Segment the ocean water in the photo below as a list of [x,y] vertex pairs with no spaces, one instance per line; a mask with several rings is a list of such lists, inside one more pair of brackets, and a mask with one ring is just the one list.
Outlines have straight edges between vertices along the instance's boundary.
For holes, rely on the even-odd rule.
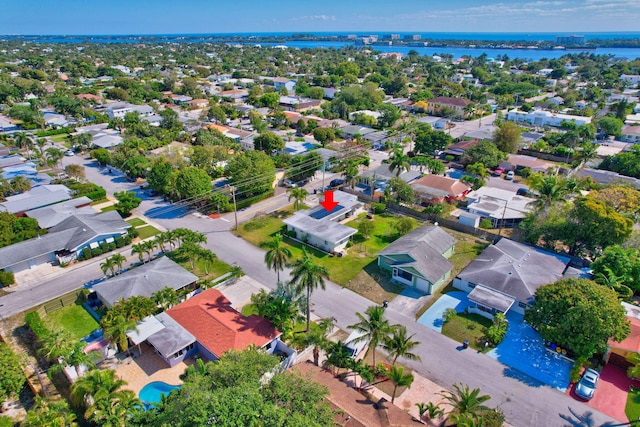
[[[245,40],[250,37],[263,38],[283,38],[306,33],[276,32],[272,33],[178,34],[134,35],[98,35],[52,36],[33,35],[29,36],[0,36],[0,40],[22,40],[43,43],[112,43],[116,44],[137,43],[172,43],[231,42],[234,36],[245,38],[241,43],[248,44],[259,44]],[[357,46],[363,48],[384,52],[397,52],[406,54],[413,49],[420,54],[429,56],[447,54],[452,55],[455,59],[465,56],[477,57],[484,53],[491,58],[505,55],[511,58],[519,58],[528,60],[555,59],[570,53],[586,52],[598,55],[609,55],[631,59],[640,58],[640,48],[559,49],[555,50],[543,49],[475,48],[449,46],[437,47],[393,46]],[[555,37],[570,34],[562,32],[556,33],[447,33],[393,32],[401,37],[420,33],[423,41],[427,39],[438,40],[459,40],[508,42],[555,41]],[[354,42],[341,40],[331,41],[303,40],[290,41],[258,42],[262,46],[282,45],[293,48],[332,48],[355,47]],[[640,32],[605,32],[603,33],[579,33],[587,39],[640,39]],[[381,37],[392,33],[388,32],[326,32],[312,34],[323,37],[344,37],[348,34],[364,35],[375,34]]]

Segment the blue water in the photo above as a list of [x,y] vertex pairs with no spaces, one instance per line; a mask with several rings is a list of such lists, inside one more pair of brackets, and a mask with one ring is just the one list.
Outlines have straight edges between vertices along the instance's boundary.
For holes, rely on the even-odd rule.
[[144,404],[148,404],[159,403],[162,395],[167,395],[173,390],[181,388],[178,386],[172,385],[159,381],[149,383],[142,388],[139,393],[139,398]]
[[507,320],[509,321],[508,332],[502,343],[486,354],[511,368],[515,369],[545,384],[549,385],[562,391],[566,391],[570,381],[570,371],[572,363],[546,350],[540,336],[523,320],[523,316],[516,313],[507,313]]

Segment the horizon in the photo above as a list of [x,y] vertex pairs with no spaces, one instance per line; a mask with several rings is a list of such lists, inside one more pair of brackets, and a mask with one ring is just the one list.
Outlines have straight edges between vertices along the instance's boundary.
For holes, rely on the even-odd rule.
[[514,0],[510,2],[495,0],[478,2],[474,0],[435,0],[426,5],[421,0],[405,0],[393,4],[380,0],[342,2],[338,0],[326,0],[321,3],[304,4],[291,0],[281,0],[275,5],[253,0],[246,0],[241,7],[226,3],[217,4],[200,0],[185,0],[179,3],[168,0],[137,0],[133,2],[113,0],[107,9],[81,0],[26,0],[22,2],[6,1],[0,19],[0,27],[6,36],[52,36],[147,35],[248,34],[277,32],[290,33],[382,32],[399,33],[461,33],[451,28],[461,28],[467,33],[523,34],[614,33],[638,32],[640,17],[640,0]]

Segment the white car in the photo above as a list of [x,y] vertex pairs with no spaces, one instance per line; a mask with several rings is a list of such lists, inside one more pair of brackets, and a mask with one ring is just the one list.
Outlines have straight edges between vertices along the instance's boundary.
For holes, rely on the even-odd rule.
[[589,400],[593,397],[599,381],[600,374],[593,369],[587,369],[583,374],[580,380],[575,388],[575,393],[580,397],[586,400]]
[[506,180],[513,180],[515,176],[515,175],[514,171],[508,171],[505,177]]
[[73,156],[76,154],[71,150],[67,150],[65,154],[65,156],[71,157],[69,156]]

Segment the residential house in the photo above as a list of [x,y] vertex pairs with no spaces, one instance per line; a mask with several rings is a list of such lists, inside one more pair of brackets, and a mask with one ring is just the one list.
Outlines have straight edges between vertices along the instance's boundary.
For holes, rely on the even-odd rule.
[[170,94],[168,98],[173,103],[177,105],[185,105],[194,98],[191,97],[186,95],[172,94]]
[[167,257],[163,256],[143,265],[136,267],[96,285],[92,289],[107,308],[111,307],[120,300],[125,300],[135,296],[151,297],[155,293],[167,287],[171,288],[177,291],[189,287],[193,287],[199,278]]
[[504,238],[488,247],[453,280],[453,286],[458,289],[469,293],[468,297],[470,302],[469,312],[478,314],[491,319],[497,312],[506,313],[510,311],[521,314],[533,303],[536,290],[541,286],[555,282],[563,277],[569,262],[569,258]]
[[102,243],[115,243],[115,238],[125,235],[130,225],[121,219],[118,213],[113,210],[99,214],[73,214],[49,229],[47,234],[8,246],[0,248],[0,268],[15,273],[29,269],[45,263],[62,262],[69,262],[75,259],[84,248],[97,248]]
[[282,88],[286,89],[288,93],[293,93],[295,92],[296,84],[296,80],[294,79],[283,77],[277,77],[273,79],[275,90],[279,92]]
[[91,207],[92,200],[85,196],[50,205],[26,211],[24,215],[30,218],[35,218],[41,229],[48,229],[58,224],[72,215],[78,214],[81,215],[96,215],[96,210]]
[[5,211],[16,215],[21,216],[27,211],[54,204],[62,201],[71,199],[71,195],[72,191],[67,187],[63,185],[42,185],[20,194],[7,197],[5,201],[0,203],[0,211]]
[[630,186],[636,189],[640,189],[640,180],[636,178],[621,175],[615,172],[605,170],[586,168],[586,167],[576,171],[576,177],[581,178],[589,177],[599,184],[608,185],[619,185]]
[[237,142],[241,144],[244,149],[254,149],[253,138],[256,134],[255,132],[244,130],[222,125],[212,124],[208,124],[206,128],[219,131],[221,133],[225,136],[233,139]]
[[[395,178],[397,174],[397,170],[391,171],[388,164],[384,163],[375,168],[364,171],[358,178],[359,182],[369,187],[371,186],[372,182],[377,186],[386,186],[391,179]],[[420,171],[412,170],[407,171],[402,169],[397,177],[406,182],[411,183],[423,175]]]
[[0,132],[5,132],[17,130],[20,128],[8,117],[3,115],[0,115]]
[[281,96],[279,100],[279,104],[284,110],[289,111],[303,111],[314,108],[320,106],[323,101],[314,99],[294,96]]
[[448,109],[454,111],[458,117],[465,117],[465,112],[464,110],[466,106],[473,103],[473,102],[462,98],[458,98],[441,96],[427,100],[427,112],[431,114],[438,113],[436,114],[441,114],[443,110]]
[[295,358],[295,352],[290,349],[279,339],[282,333],[272,326],[269,320],[255,315],[245,316],[233,308],[229,300],[217,289],[209,289],[198,294],[165,312],[169,316],[196,339],[195,347],[198,353],[210,362],[220,359],[224,353],[230,350],[243,350],[251,346],[264,349],[270,354],[276,354],[289,357],[291,361]]
[[324,93],[323,97],[330,100],[334,99],[337,94],[338,92],[339,94],[340,89],[334,88],[324,88],[323,86],[323,93]]
[[373,149],[384,149],[389,136],[387,131],[377,131],[371,132],[363,135],[363,139],[371,144]]
[[518,123],[528,123],[535,126],[543,126],[560,127],[563,122],[572,122],[579,126],[591,123],[592,119],[591,117],[570,115],[541,110],[533,110],[526,112],[515,109],[508,112],[506,119]]
[[186,104],[189,108],[194,109],[198,109],[207,108],[210,102],[206,99],[193,99],[188,101],[187,100]]
[[625,125],[622,130],[622,141],[636,143],[640,143],[640,126],[633,126]]
[[119,118],[124,118],[127,113],[137,112],[140,117],[146,117],[150,116],[154,114],[153,108],[147,105],[136,105],[127,103],[119,102],[115,102],[106,105],[102,107],[110,119]]
[[559,96],[555,96],[548,99],[546,101],[547,104],[550,104],[555,106],[558,107],[564,104],[564,100],[563,98]]
[[493,187],[484,186],[476,190],[467,193],[467,211],[490,220],[494,228],[505,227],[514,227],[524,220],[527,214],[533,211],[535,199],[518,195],[511,191],[501,189]]
[[550,170],[554,170],[558,167],[552,163],[547,162],[531,156],[523,155],[509,154],[506,160],[500,163],[500,166],[508,170],[512,170],[516,171],[528,168],[532,172],[540,172],[545,173]]
[[233,90],[222,91],[217,94],[220,98],[231,101],[235,103],[239,103],[243,102],[247,100],[249,96],[249,91],[242,89],[231,89]]
[[347,125],[338,129],[341,131],[341,136],[345,139],[354,139],[357,135],[364,136],[370,133],[376,132],[372,128],[359,125]]
[[358,202],[357,196],[340,191],[333,191],[333,196],[338,205],[329,212],[323,206],[318,205],[311,209],[298,211],[292,216],[283,221],[287,227],[287,231],[303,242],[331,254],[338,254],[344,251],[351,236],[357,233],[357,229],[343,225],[339,222],[356,215],[364,209],[362,203]]
[[411,286],[424,293],[431,294],[445,283],[450,277],[453,266],[447,259],[453,254],[456,240],[438,226],[434,225],[417,228],[406,235],[398,239],[378,253],[378,266],[385,270],[392,272],[392,280],[407,286]]
[[147,317],[136,323],[136,329],[127,332],[127,336],[129,340],[133,345],[137,346],[139,354],[142,354],[142,343],[146,342],[170,367],[174,366],[197,353],[196,338],[165,312],[156,315]]
[[353,112],[349,114],[349,120],[353,122],[354,121],[360,116],[368,116],[373,118],[377,122],[378,118],[383,114],[377,111],[365,110],[359,110]]
[[625,309],[627,320],[629,321],[631,330],[630,334],[623,340],[619,342],[609,339],[608,344],[608,351],[605,359],[607,362],[625,369],[633,365],[625,359],[631,354],[636,353],[640,353],[640,307],[624,302],[620,302]]
[[464,156],[466,151],[481,142],[477,139],[470,139],[468,140],[462,140],[453,144],[449,145],[443,152],[445,156],[449,155],[453,156],[456,161],[460,160]]
[[451,203],[461,200],[471,191],[471,187],[467,184],[455,179],[444,176],[431,174],[427,174],[411,183],[411,186],[420,199],[422,203],[434,204],[446,202]]
[[64,127],[70,124],[69,120],[62,114],[58,114],[52,111],[43,111],[43,116],[45,127],[58,128]]
[[628,86],[637,87],[640,82],[640,75],[636,75],[622,74],[619,78]]

